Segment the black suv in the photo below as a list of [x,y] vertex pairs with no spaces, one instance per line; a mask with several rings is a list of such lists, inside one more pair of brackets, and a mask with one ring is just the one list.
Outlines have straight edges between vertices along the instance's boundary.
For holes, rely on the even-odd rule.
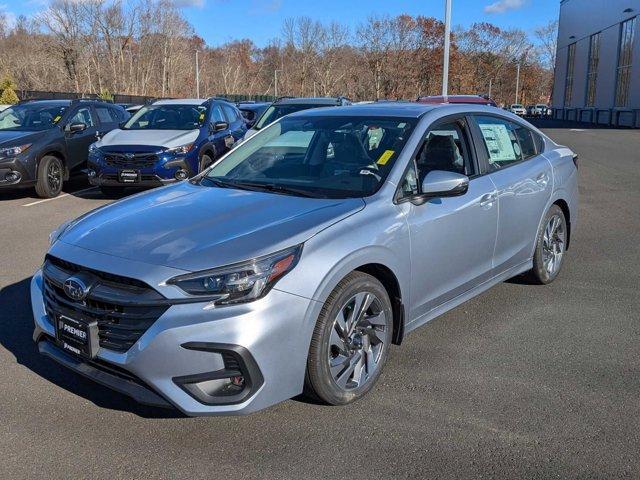
[[44,198],[56,197],[61,191],[63,183],[73,171],[79,170],[85,166],[88,154],[88,148],[97,138],[115,128],[130,116],[122,107],[110,103],[94,100],[36,100],[19,103],[0,112],[0,188],[28,186],[34,186],[38,195]]

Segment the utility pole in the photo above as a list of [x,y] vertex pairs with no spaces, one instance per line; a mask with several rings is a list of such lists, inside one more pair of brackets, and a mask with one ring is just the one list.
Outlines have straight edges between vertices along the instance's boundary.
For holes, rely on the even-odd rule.
[[489,82],[489,86],[488,95],[490,99],[492,95],[492,79],[490,79]]
[[442,83],[442,95],[447,97],[448,93],[448,81],[449,67],[450,45],[451,19],[451,4],[452,0],[445,0],[445,23],[444,46],[443,76]]
[[196,98],[200,98],[200,94],[199,75],[199,59],[198,54],[199,56],[199,52],[197,49],[195,52],[195,59],[196,79]]
[[518,61],[517,66],[516,86],[515,97],[515,104],[518,104],[519,84],[520,82],[520,70],[521,66],[520,61]]

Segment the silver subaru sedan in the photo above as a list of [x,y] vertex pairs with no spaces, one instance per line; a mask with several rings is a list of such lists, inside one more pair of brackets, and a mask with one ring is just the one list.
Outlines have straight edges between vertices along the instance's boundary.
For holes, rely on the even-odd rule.
[[244,414],[304,393],[327,404],[344,405],[364,396],[378,381],[392,344],[400,345],[409,332],[500,282],[520,274],[537,284],[551,283],[560,272],[577,219],[577,157],[516,115],[485,106],[385,103],[304,111],[284,117],[234,149],[194,179],[131,197],[93,211],[54,230],[42,269],[33,276],[31,294],[35,325],[34,338],[41,353],[79,373],[146,404],[175,407],[189,415]]

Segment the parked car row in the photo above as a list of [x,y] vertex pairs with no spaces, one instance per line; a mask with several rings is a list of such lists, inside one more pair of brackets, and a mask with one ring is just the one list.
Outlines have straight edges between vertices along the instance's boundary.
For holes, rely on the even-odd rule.
[[[406,334],[498,283],[522,273],[533,283],[546,284],[556,279],[567,254],[578,208],[577,164],[573,151],[556,143],[517,115],[486,105],[403,102],[378,102],[364,105],[309,109],[257,122],[258,131],[197,177],[118,201],[62,225],[52,233],[44,263],[31,279],[31,299],[35,326],[33,338],[42,354],[78,373],[147,404],[176,408],[189,415],[247,414],[303,393],[326,404],[343,405],[365,396],[379,380],[392,344],[400,345]],[[90,162],[94,181],[104,181],[109,170],[115,182],[141,181],[141,173],[107,165],[131,156],[144,162],[147,154],[166,156],[152,174],[154,179],[197,170],[235,140],[232,116],[240,114],[227,103],[174,100],[148,105],[93,146]],[[301,106],[293,98],[270,105],[263,115],[279,115]],[[161,145],[161,155],[148,149]]]
[[86,170],[91,185],[98,186],[107,196],[120,195],[126,187],[150,187],[163,185],[193,177],[208,167],[236,144],[284,115],[304,109],[351,104],[345,98],[282,98],[272,103],[243,102],[235,105],[225,99],[215,97],[208,99],[188,99],[160,100],[147,105],[116,105],[95,100],[45,100],[25,102],[8,108],[0,113],[0,187],[15,187],[34,186],[39,196],[49,198],[60,194],[65,180],[76,171]]

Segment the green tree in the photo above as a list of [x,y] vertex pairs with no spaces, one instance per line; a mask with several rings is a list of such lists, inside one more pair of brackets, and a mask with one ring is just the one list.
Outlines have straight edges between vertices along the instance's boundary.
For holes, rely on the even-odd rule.
[[10,75],[5,75],[0,82],[0,103],[5,105],[9,104],[12,105],[18,103],[19,99],[15,91],[17,86],[13,80]]
[[98,98],[104,101],[113,102],[114,98],[114,97],[108,90],[104,89],[102,89],[98,95]]

